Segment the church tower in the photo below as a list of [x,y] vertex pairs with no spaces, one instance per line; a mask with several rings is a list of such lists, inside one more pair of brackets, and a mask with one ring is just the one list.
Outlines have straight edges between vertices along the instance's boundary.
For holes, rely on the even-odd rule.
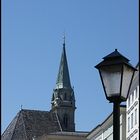
[[60,63],[59,70],[56,82],[56,86],[53,91],[52,99],[51,104],[52,104],[52,108],[51,111],[55,112],[59,121],[60,125],[62,129],[62,131],[66,131],[73,132],[75,131],[75,108],[76,110],[75,104],[75,100],[73,88],[71,86],[69,72],[68,67],[66,54],[65,47],[65,39],[64,37],[63,49]]

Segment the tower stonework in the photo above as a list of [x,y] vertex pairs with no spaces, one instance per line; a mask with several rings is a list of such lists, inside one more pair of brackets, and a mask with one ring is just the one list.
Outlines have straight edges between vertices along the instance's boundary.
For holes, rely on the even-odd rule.
[[56,113],[54,114],[56,114],[59,121],[60,125],[62,129],[62,131],[67,131],[74,132],[75,130],[75,108],[76,110],[75,103],[74,91],[73,88],[71,86],[69,72],[68,67],[66,54],[65,47],[65,41],[64,41],[62,54],[59,69],[58,76],[56,82],[56,86],[53,91],[52,100],[51,102],[52,106],[51,111]]

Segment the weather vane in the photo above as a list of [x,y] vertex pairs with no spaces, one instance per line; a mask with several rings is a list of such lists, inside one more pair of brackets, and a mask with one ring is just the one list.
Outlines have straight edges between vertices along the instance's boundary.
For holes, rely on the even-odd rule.
[[65,32],[64,30],[63,41],[64,41],[63,44],[65,47]]
[[21,109],[22,111],[22,106],[24,105],[21,105]]

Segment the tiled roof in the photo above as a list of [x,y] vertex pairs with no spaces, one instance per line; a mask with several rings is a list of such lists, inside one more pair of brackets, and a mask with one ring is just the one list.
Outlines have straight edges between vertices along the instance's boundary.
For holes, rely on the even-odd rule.
[[55,114],[47,111],[29,110],[22,109],[16,116],[13,120],[9,125],[2,135],[2,140],[33,140],[31,139],[35,136],[36,137],[41,136],[41,135],[50,133],[60,131],[60,128]]

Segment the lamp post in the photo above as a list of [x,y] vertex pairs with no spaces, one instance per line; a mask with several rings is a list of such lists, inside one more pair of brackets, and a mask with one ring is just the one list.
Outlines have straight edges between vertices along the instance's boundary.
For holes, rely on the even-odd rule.
[[115,51],[108,55],[103,58],[104,60],[94,67],[99,70],[99,72],[100,76],[104,90],[106,98],[112,103],[113,103],[113,140],[120,140],[120,103],[124,101],[126,101],[130,88],[135,70],[137,70],[128,62],[130,61],[116,50],[118,49],[115,49]]

